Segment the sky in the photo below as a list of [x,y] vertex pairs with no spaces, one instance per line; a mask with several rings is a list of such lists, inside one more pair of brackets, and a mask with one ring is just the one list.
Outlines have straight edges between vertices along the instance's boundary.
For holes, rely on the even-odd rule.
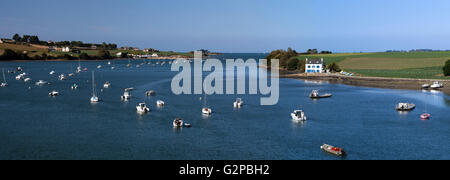
[[188,52],[192,50],[203,49],[218,52],[269,52],[276,49],[285,49],[291,47],[299,52],[312,48],[337,52],[373,52],[389,50],[430,49],[450,50],[450,1],[446,0],[158,0],[38,0],[0,0],[0,38],[10,38],[16,33],[22,34],[38,35],[41,40],[68,41],[77,40],[95,43],[115,43],[121,46],[126,46]]

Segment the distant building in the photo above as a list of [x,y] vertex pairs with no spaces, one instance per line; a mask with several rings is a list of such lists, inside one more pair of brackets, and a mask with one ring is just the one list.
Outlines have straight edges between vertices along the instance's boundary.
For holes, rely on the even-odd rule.
[[63,47],[62,50],[62,52],[70,52],[70,48],[68,47]]
[[92,44],[91,49],[95,50],[96,48],[97,50],[97,46],[93,45]]
[[58,48],[55,46],[49,46],[48,49],[50,51],[56,51]]
[[308,59],[307,57],[305,67],[305,72],[308,73],[321,73],[323,72],[323,68],[324,64],[323,58],[319,59]]
[[150,56],[153,57],[158,57],[158,54],[154,53]]
[[137,48],[133,48],[134,51],[139,51],[141,49]]
[[15,40],[9,39],[0,39],[0,44],[7,43],[15,43]]

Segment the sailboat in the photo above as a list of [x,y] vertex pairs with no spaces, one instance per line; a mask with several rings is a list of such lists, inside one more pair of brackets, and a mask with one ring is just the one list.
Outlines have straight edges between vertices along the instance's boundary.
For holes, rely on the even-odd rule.
[[79,73],[82,71],[82,66],[81,68],[80,60],[78,60],[78,66],[76,72]]
[[128,62],[127,67],[131,67],[132,66],[130,60],[128,60]]
[[4,70],[5,69],[2,69],[3,77],[3,81],[0,85],[0,87],[4,87],[8,86],[7,82],[6,81]]
[[209,107],[208,109],[207,104],[206,97],[207,95],[205,90],[204,105],[202,109],[202,114],[207,115],[211,115],[212,113],[212,111]]
[[95,84],[94,71],[92,71],[92,88],[93,94],[90,100],[93,104],[94,103],[99,102],[99,98],[97,96],[95,92]]

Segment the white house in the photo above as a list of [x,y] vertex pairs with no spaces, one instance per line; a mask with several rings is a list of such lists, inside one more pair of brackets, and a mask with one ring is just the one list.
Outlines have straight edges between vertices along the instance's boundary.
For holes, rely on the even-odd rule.
[[323,58],[319,59],[308,59],[307,57],[305,67],[305,72],[308,73],[322,73],[324,68],[324,63]]
[[158,57],[158,54],[154,53],[150,56],[154,57]]
[[63,47],[62,50],[62,52],[70,52],[70,48],[68,47]]

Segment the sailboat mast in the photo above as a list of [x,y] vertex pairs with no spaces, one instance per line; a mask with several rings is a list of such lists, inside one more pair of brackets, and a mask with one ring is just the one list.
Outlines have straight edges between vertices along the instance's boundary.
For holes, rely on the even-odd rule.
[[92,83],[93,97],[95,97],[95,84],[94,71],[92,71]]
[[2,68],[3,80],[6,84],[5,72],[4,74],[4,68]]

